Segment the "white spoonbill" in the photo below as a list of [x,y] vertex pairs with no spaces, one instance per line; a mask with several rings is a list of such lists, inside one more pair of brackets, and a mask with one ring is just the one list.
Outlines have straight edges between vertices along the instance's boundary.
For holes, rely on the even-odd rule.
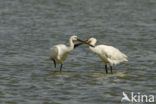
[[65,60],[68,55],[74,48],[74,44],[77,40],[81,42],[84,42],[77,38],[79,37],[76,36],[71,36],[69,40],[70,44],[70,46],[67,46],[63,44],[56,45],[51,48],[50,51],[51,49],[51,54],[50,59],[54,62],[54,66],[56,69],[56,63],[57,63],[61,64],[60,68],[60,72],[62,69],[62,67]]
[[110,66],[111,73],[113,73],[112,70],[112,66],[120,63],[121,62],[128,61],[127,58],[127,56],[123,53],[118,50],[119,49],[112,47],[114,46],[102,45],[96,45],[97,40],[94,38],[90,38],[90,39],[86,41],[86,45],[87,44],[91,45],[89,47],[91,51],[99,56],[104,63],[105,65],[106,74],[108,73],[107,66],[108,63]]

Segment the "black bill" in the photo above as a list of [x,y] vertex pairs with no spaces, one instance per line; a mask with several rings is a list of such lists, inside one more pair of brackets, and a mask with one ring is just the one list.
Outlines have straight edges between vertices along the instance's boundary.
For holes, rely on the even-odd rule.
[[74,49],[75,48],[83,44],[87,44],[92,47],[95,47],[93,45],[89,44],[88,40],[84,41],[83,41],[79,39],[77,40],[81,42],[82,43],[78,43],[74,45]]

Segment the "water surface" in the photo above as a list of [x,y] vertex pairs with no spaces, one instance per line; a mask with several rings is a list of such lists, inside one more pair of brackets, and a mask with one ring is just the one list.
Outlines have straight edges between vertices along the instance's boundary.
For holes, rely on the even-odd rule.
[[[132,92],[139,92],[142,94],[149,94],[156,95],[156,48],[156,0],[85,0],[0,0],[0,103],[3,104],[76,104],[119,104],[121,100],[123,91],[129,94]],[[78,35],[80,38],[85,40],[91,37],[97,38],[98,42],[97,44],[102,44],[111,45],[119,49],[128,56],[129,61],[113,67],[114,74],[105,75],[104,64],[100,59],[89,50],[87,44],[74,50],[67,59],[63,67],[63,72],[59,73],[59,65],[56,70],[49,58],[49,50],[53,45],[61,43],[68,44],[68,38],[72,35]]]

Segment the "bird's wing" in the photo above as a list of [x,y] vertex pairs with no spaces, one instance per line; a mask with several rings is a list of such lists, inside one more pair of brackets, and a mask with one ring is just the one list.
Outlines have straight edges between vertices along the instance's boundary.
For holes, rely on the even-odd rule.
[[62,58],[62,56],[63,58],[65,53],[66,55],[67,49],[66,45],[62,44],[60,44],[54,47],[58,48],[57,49],[57,59],[61,60]]
[[50,50],[51,50],[51,54],[50,59],[55,58],[57,57],[59,53],[57,52],[59,52],[57,46],[53,46]]
[[102,51],[102,55],[103,54],[108,58],[114,60],[119,60],[123,58],[127,58],[127,56],[118,50],[118,49],[111,46],[105,46],[101,47]]

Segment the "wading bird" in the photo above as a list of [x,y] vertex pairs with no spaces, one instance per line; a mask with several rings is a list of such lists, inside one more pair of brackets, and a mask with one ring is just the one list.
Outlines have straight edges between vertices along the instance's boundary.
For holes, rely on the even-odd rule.
[[54,46],[50,49],[51,51],[50,61],[51,60],[52,60],[54,64],[55,69],[56,68],[56,64],[58,63],[61,64],[60,69],[61,72],[62,68],[64,62],[68,55],[74,48],[74,43],[77,41],[84,42],[81,40],[77,38],[79,37],[75,36],[71,36],[69,40],[70,44],[70,46],[67,46],[63,44],[56,45]]
[[119,49],[112,47],[114,46],[100,45],[96,45],[97,40],[94,38],[90,38],[90,39],[86,41],[75,45],[75,47],[76,47],[83,44],[87,44],[91,45],[89,47],[91,51],[99,56],[104,63],[106,72],[106,74],[108,74],[107,65],[108,63],[110,66],[111,73],[113,73],[112,70],[112,66],[120,63],[121,62],[128,61],[127,58],[127,56],[123,53],[118,50]]

